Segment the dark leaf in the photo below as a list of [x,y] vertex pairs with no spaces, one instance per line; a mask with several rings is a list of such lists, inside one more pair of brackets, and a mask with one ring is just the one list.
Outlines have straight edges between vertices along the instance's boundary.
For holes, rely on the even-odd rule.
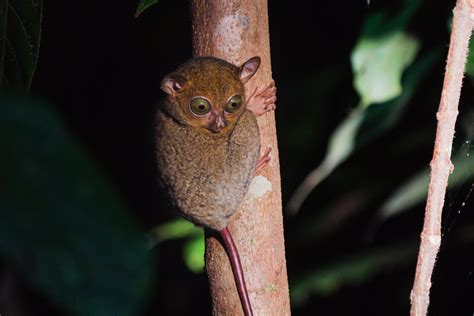
[[290,212],[296,213],[310,192],[322,181],[329,175],[359,147],[371,141],[378,136],[392,127],[398,120],[406,106],[415,92],[418,84],[439,57],[439,55],[436,51],[422,57],[422,58],[408,69],[403,81],[403,90],[400,96],[391,101],[380,104],[375,104],[366,108],[358,107],[339,125],[330,137],[327,153],[324,159],[319,166],[310,173],[298,188],[291,198],[287,207]]
[[[402,212],[407,210],[411,207],[415,206],[426,200],[430,177],[430,169],[427,167],[402,184],[398,189],[394,191],[381,207],[378,214],[379,220],[385,220]],[[460,185],[466,181],[473,178],[474,174],[474,160],[469,158],[469,153],[466,154],[459,150],[452,159],[453,160],[454,170],[449,179],[448,188],[451,189]]]
[[179,218],[160,225],[154,228],[149,235],[152,248],[163,242],[170,240],[185,238],[187,239],[184,245],[183,252],[183,259],[189,270],[195,273],[199,273],[203,271],[204,265],[204,232],[202,228],[196,227],[193,223],[181,218]]
[[35,286],[74,315],[135,315],[145,295],[150,277],[150,264],[146,239],[126,210],[121,200],[78,144],[65,130],[58,115],[50,108],[40,103],[0,96],[0,146],[3,150],[0,159],[0,255],[13,265]]
[[42,0],[0,0],[0,87],[8,87],[27,92],[31,84],[38,57],[41,31],[42,9]]
[[140,1],[135,13],[135,18],[136,18],[147,9],[158,2],[158,0],[140,0]]
[[327,295],[334,293],[342,287],[350,285],[357,286],[371,278],[385,269],[415,261],[416,248],[410,245],[403,245],[401,246],[392,246],[370,252],[357,254],[349,258],[345,258],[339,261],[322,268],[317,269],[301,276],[291,285],[291,298],[294,305],[297,306],[303,304],[312,294]]

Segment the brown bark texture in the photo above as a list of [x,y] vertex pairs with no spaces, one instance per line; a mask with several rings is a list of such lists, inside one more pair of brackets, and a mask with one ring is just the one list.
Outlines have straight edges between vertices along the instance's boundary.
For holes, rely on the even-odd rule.
[[473,0],[458,0],[455,8],[445,76],[443,86],[437,118],[438,122],[433,157],[431,163],[431,173],[423,227],[414,283],[410,297],[411,301],[411,316],[423,316],[427,314],[432,273],[441,242],[441,218],[448,178],[454,167],[450,159],[452,148],[456,120],[458,113],[458,106],[467,54],[469,40],[474,23],[474,15]]
[[[290,309],[284,243],[279,163],[274,113],[270,112],[258,118],[262,151],[270,146],[272,150],[270,163],[261,173],[252,194],[252,186],[240,209],[234,216],[229,227],[240,255],[254,315],[290,315]],[[236,65],[240,65],[253,56],[259,56],[262,61],[260,68],[254,78],[245,85],[247,95],[257,87],[267,85],[271,79],[271,72],[267,0],[191,0],[193,48],[195,56],[212,56],[224,59]],[[214,315],[242,315],[243,313],[228,258],[220,242],[211,235],[206,237],[206,268],[209,279]]]

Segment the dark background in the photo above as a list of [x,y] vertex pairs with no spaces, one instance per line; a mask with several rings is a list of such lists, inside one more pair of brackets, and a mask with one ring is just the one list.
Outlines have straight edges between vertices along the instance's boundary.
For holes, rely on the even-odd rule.
[[[45,1],[40,57],[30,94],[53,103],[63,116],[70,131],[76,136],[118,189],[145,231],[174,217],[158,192],[153,152],[153,115],[156,103],[162,95],[159,85],[160,78],[191,56],[190,16],[187,1],[161,0],[136,20],[133,16],[138,1]],[[374,221],[374,215],[381,203],[413,173],[427,166],[431,158],[435,127],[435,113],[438,105],[449,35],[448,22],[454,1],[425,1],[409,25],[409,32],[420,38],[422,46],[419,55],[432,50],[440,50],[443,56],[430,71],[428,80],[423,81],[400,122],[392,129],[355,153],[312,193],[297,216],[284,216],[289,282],[293,284],[308,272],[355,255],[398,243],[415,248],[422,223],[423,204],[384,222]],[[360,34],[363,22],[369,13],[382,9],[397,13],[403,1],[372,1],[369,7],[365,1],[329,1],[269,1],[269,7],[273,76],[278,85],[277,131],[279,139],[284,205],[304,177],[323,160],[330,134],[359,101],[353,87],[349,55]],[[473,277],[472,198],[467,199],[461,213],[457,214],[471,187],[470,181],[447,195],[443,232],[445,237],[433,278],[430,315],[473,315]],[[416,260],[414,252],[404,265],[389,264],[369,278],[348,282],[327,295],[312,294],[305,304],[293,307],[293,315],[407,315],[409,308],[409,297]],[[186,268],[181,258],[181,241],[172,241],[155,248],[157,278],[147,309],[149,315],[210,315],[210,302],[205,274],[194,274]],[[25,283],[18,292],[22,302],[31,307],[32,315],[60,313]],[[468,80],[464,86],[459,123],[471,124],[472,83]],[[338,210],[343,214],[345,208],[348,215],[331,219],[323,210]],[[472,137],[459,128],[457,138],[460,143]]]

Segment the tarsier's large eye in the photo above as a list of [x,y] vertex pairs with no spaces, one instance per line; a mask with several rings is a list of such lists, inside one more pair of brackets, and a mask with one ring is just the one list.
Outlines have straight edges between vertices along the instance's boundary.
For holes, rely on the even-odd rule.
[[197,97],[192,100],[190,104],[190,108],[193,114],[200,116],[204,115],[210,112],[211,108],[209,101],[204,98],[200,97]]
[[233,113],[237,112],[240,108],[242,104],[242,98],[240,95],[236,95],[232,97],[231,97],[227,103],[225,107],[225,111],[229,113]]

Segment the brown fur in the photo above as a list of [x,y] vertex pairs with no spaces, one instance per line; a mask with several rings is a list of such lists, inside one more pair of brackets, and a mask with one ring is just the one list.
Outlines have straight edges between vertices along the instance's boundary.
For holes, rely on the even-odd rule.
[[229,219],[236,211],[248,189],[258,157],[260,148],[259,132],[254,114],[245,108],[245,100],[240,110],[233,114],[224,113],[228,126],[217,132],[209,131],[209,119],[193,115],[189,108],[189,102],[195,97],[199,96],[207,98],[217,111],[222,111],[229,98],[237,94],[244,96],[244,88],[240,78],[241,69],[222,60],[209,57],[193,59],[182,65],[176,72],[165,77],[178,81],[180,89],[172,90],[160,106],[156,115],[156,154],[161,181],[167,190],[172,201],[182,216],[200,226],[220,231],[227,226]]

